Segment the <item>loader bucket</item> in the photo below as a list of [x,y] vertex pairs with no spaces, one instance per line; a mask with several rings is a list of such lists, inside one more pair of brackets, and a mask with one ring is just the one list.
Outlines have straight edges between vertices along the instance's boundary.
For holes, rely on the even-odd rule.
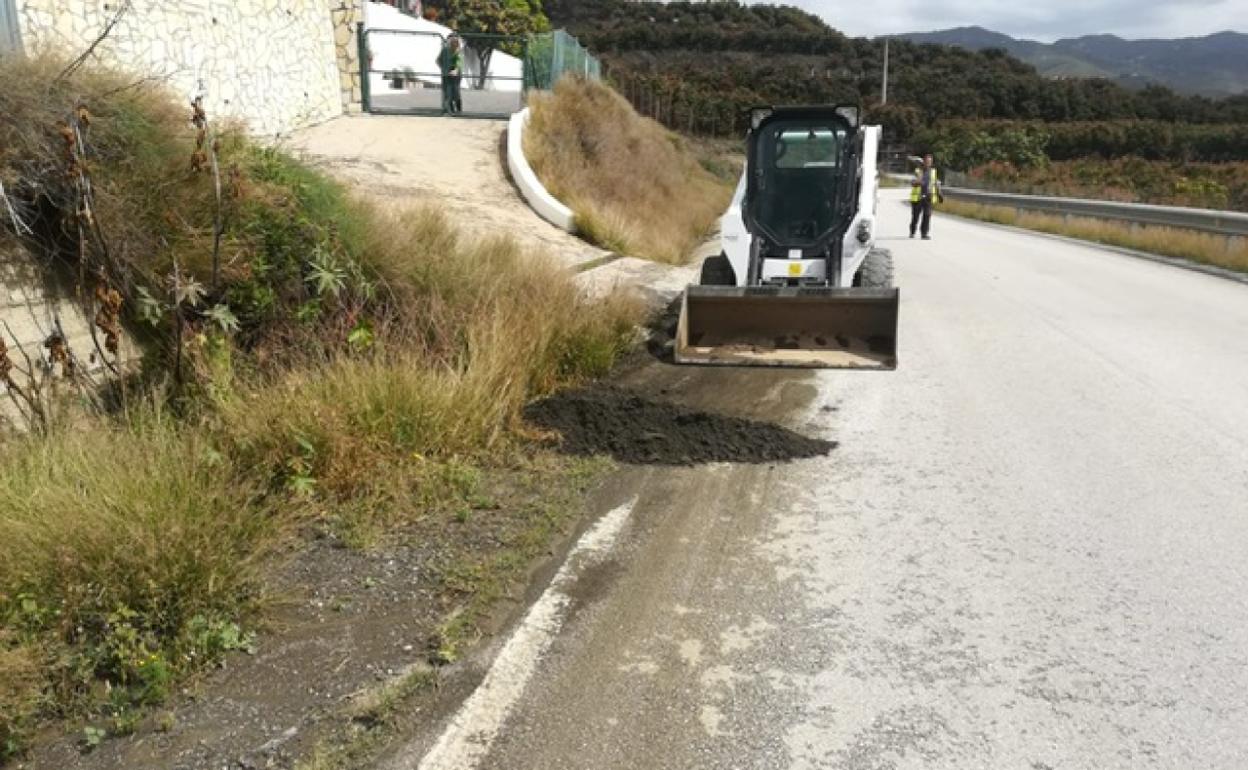
[[675,361],[684,364],[736,365],[761,365],[816,368],[895,369],[899,298],[898,289],[690,286],[684,295],[674,351]]

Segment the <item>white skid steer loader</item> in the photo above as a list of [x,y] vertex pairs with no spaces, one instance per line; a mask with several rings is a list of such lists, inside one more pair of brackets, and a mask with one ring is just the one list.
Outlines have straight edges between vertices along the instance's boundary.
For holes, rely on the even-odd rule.
[[812,106],[752,109],[745,169],[722,225],[722,253],[703,262],[700,285],[690,286],[684,294],[674,354],[678,363],[880,369],[896,368],[899,291],[892,286],[892,254],[875,246],[878,173],[876,160],[880,134],[879,126],[861,126],[857,107]]

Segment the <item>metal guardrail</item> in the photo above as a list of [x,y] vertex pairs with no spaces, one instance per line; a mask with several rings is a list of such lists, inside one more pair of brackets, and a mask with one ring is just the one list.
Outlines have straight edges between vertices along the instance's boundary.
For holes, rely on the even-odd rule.
[[1243,213],[1194,208],[1125,203],[1084,199],[1025,195],[993,192],[964,188],[944,187],[942,191],[949,199],[1037,212],[1125,222],[1145,226],[1162,226],[1202,232],[1229,237],[1248,237],[1248,214]]

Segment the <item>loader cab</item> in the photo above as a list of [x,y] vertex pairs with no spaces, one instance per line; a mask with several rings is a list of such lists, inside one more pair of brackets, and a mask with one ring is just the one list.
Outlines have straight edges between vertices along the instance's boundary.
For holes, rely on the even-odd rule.
[[853,220],[859,171],[857,147],[861,145],[856,108],[809,107],[805,108],[761,108],[751,113],[751,127],[747,142],[748,182],[742,213],[748,230],[762,237],[762,256],[787,256],[800,249],[805,257],[825,256]]

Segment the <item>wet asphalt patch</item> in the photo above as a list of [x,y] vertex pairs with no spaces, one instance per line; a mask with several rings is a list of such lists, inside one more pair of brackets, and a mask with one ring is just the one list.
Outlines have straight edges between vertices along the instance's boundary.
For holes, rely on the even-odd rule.
[[762,464],[823,456],[836,447],[836,442],[807,437],[775,424],[694,410],[669,403],[654,401],[634,392],[605,385],[567,391],[531,404],[525,411],[525,418],[535,425],[561,434],[561,451],[578,456],[608,455],[624,463],[685,466],[714,462]]

